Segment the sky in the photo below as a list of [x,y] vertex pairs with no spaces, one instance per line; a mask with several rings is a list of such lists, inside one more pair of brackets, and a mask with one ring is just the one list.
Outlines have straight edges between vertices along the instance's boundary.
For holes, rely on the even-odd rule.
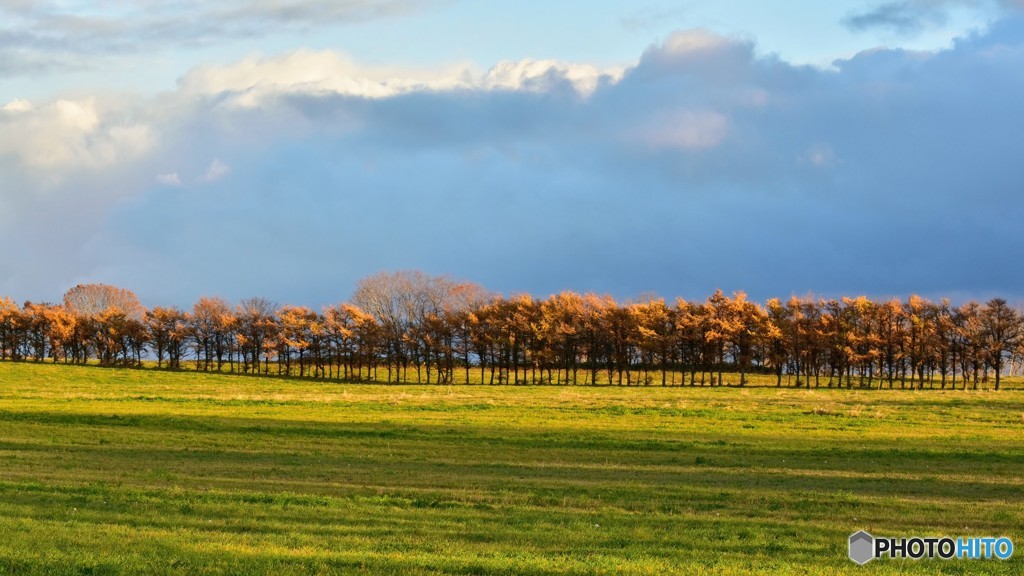
[[1024,237],[1017,222],[1024,206],[1024,166],[1018,149],[1024,123],[1024,0],[799,0],[771,3],[752,0],[671,2],[440,0],[290,0],[62,1],[0,0],[0,294],[19,300],[56,301],[76,283],[103,282],[135,290],[145,304],[190,306],[199,296],[267,297],[279,302],[319,306],[348,298],[359,279],[384,270],[415,269],[476,282],[502,293],[599,292],[625,299],[648,293],[701,299],[715,290],[743,290],[758,300],[795,294],[950,297],[955,300],[1024,297]]

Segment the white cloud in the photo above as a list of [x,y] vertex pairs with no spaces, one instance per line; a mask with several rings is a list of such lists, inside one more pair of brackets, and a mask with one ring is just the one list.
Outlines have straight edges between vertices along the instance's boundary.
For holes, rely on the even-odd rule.
[[673,55],[683,55],[696,53],[728,47],[732,45],[732,41],[705,29],[694,29],[672,33],[663,43],[660,50]]
[[218,159],[214,159],[209,166],[201,178],[201,180],[208,182],[214,182],[222,179],[231,173],[231,167],[227,164]]
[[3,129],[0,133],[0,155],[18,158],[27,165],[39,168],[72,167],[100,168],[142,156],[153,148],[156,138],[150,126],[119,117],[110,111],[105,118],[94,98],[80,100],[60,100],[41,108],[18,106],[19,112],[2,123]]
[[17,113],[22,112],[27,112],[32,110],[33,106],[30,101],[23,99],[15,99],[4,105],[2,109],[7,112]]
[[268,97],[282,94],[339,95],[375,99],[388,98],[412,92],[438,92],[464,90],[508,90],[541,92],[557,87],[559,82],[566,82],[582,95],[590,95],[602,82],[611,83],[619,81],[625,72],[622,68],[600,68],[585,64],[574,64],[548,60],[526,60],[515,62],[502,62],[483,73],[474,72],[468,65],[456,65],[439,69],[413,69],[382,66],[370,67],[358,65],[345,55],[336,52],[299,50],[282,56],[266,58],[252,56],[228,65],[200,67],[190,72],[178,82],[184,94],[201,95],[231,94],[230,103],[241,108],[256,108]]
[[197,95],[233,94],[229,102],[237,107],[252,108],[259,106],[265,98],[283,94],[333,94],[366,98],[385,98],[414,91],[452,89],[467,86],[464,67],[440,71],[401,70],[387,67],[359,67],[345,55],[331,51],[316,52],[300,50],[282,56],[267,58],[249,57],[233,64],[217,66],[204,66],[190,72],[179,83],[183,93]]
[[55,113],[62,124],[74,130],[77,130],[85,133],[90,132],[99,124],[99,118],[96,110],[95,101],[91,99],[86,101],[80,101],[58,100],[53,106]]
[[565,81],[571,84],[577,92],[583,95],[591,95],[601,82],[614,83],[621,80],[625,71],[622,67],[602,69],[591,65],[581,64],[573,64],[550,60],[537,60],[527,59],[519,61],[505,61],[494,66],[485,74],[478,86],[487,89],[522,90],[539,92],[548,90],[559,81]]
[[273,58],[262,58],[251,56],[233,64],[220,66],[202,66],[190,72],[178,82],[183,92],[194,94],[216,94],[224,92],[241,92],[257,88],[272,90],[286,90],[294,88],[319,89],[336,78],[354,76],[357,68],[349,59],[331,51],[315,52],[300,50],[287,55]]
[[165,173],[156,175],[156,180],[159,184],[167,186],[180,187],[182,184],[179,174],[175,172]]

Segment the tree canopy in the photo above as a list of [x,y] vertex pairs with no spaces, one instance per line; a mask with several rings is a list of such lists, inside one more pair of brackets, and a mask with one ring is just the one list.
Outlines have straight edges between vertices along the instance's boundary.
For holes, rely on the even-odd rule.
[[139,365],[153,358],[159,367],[179,368],[191,361],[195,369],[369,381],[492,384],[747,385],[750,373],[772,374],[776,385],[871,387],[977,386],[991,377],[997,390],[1004,374],[1024,372],[1024,323],[1020,312],[1002,299],[953,305],[948,301],[934,302],[919,296],[877,302],[864,297],[771,299],[761,305],[739,291],[731,296],[717,291],[701,303],[648,296],[636,301],[618,302],[609,296],[565,291],[540,300],[528,294],[500,296],[474,284],[414,271],[381,273],[360,281],[351,301],[316,310],[252,297],[234,305],[220,298],[200,298],[189,311],[167,306],[146,309],[131,291],[102,284],[79,285],[67,292],[62,305],[27,302],[21,306],[0,297],[0,359]]

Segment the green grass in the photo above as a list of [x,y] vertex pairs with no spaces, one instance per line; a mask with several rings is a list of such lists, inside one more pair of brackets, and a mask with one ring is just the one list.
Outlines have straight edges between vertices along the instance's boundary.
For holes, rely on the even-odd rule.
[[726,574],[759,573],[840,574],[1020,574],[1024,568],[1021,551],[1010,561],[878,561],[860,568],[846,559],[846,537],[859,528],[881,535],[1009,536],[1024,546],[1024,391],[867,391],[799,389],[420,386],[360,385],[193,373],[0,363],[0,574],[151,574],[238,573],[309,574]]

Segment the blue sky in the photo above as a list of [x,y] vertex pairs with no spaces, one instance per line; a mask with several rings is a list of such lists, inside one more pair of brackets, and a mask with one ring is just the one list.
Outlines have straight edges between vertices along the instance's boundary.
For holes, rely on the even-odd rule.
[[189,304],[200,295],[265,296],[284,302],[319,305],[346,298],[359,278],[384,269],[415,268],[472,280],[503,292],[597,291],[626,298],[645,292],[700,299],[717,288],[749,291],[756,299],[797,293],[949,296],[953,298],[1022,297],[1024,274],[1011,261],[1024,247],[1015,216],[1024,206],[1024,172],[1015,152],[1024,126],[1024,22],[1020,0],[898,0],[894,2],[473,2],[428,0],[95,2],[0,1],[0,242],[9,248],[0,265],[0,295],[53,301],[78,282],[110,282],[136,290],[147,304]]

